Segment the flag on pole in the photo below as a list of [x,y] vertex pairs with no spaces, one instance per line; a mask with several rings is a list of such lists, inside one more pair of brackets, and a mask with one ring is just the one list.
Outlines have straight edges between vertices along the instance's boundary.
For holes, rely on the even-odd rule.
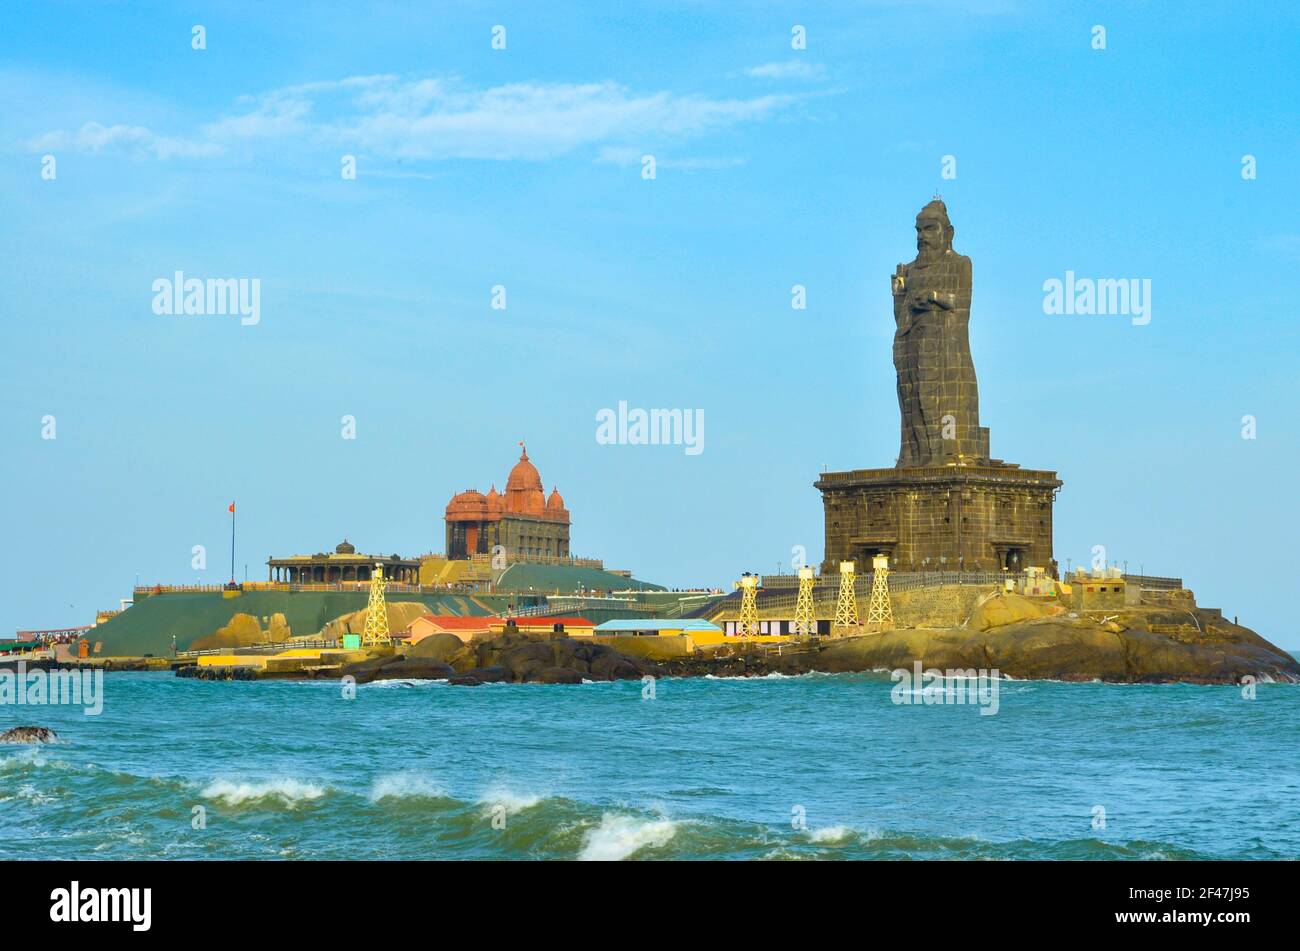
[[232,500],[232,503],[230,503],[228,511],[232,514],[235,513],[235,504]]

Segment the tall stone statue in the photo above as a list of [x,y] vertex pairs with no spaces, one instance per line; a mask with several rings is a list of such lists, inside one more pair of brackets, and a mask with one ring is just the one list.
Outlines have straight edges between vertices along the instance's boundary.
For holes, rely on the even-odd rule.
[[884,557],[892,571],[1015,571],[1039,565],[1055,576],[1052,541],[1052,508],[1062,482],[1054,471],[1034,469],[990,458],[988,430],[980,426],[977,384],[968,338],[972,280],[971,261],[952,249],[954,231],[943,202],[935,198],[916,216],[917,256],[910,264],[898,266],[891,280],[896,328],[893,346],[901,420],[901,445],[895,466],[822,473],[815,483],[823,498],[825,533],[823,576],[834,575],[846,561],[857,563],[858,571]]
[[968,340],[972,279],[971,260],[952,249],[953,230],[943,201],[936,199],[925,205],[916,218],[917,258],[908,265],[898,264],[892,283],[896,329],[893,352],[901,417],[901,441],[897,467],[980,464],[989,461],[989,430],[980,427],[977,382]]

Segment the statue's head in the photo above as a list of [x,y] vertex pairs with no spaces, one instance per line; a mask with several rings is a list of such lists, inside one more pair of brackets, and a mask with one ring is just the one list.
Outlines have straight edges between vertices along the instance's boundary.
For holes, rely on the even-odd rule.
[[923,257],[935,256],[951,249],[954,230],[950,222],[945,204],[941,200],[936,198],[923,207],[916,217],[917,247],[919,255]]

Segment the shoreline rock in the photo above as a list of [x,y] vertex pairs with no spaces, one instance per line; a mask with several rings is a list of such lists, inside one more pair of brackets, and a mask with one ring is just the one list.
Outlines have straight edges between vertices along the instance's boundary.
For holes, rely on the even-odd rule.
[[465,644],[453,635],[434,635],[396,654],[374,657],[338,668],[272,673],[249,667],[181,668],[177,676],[208,680],[333,679],[350,675],[359,684],[393,679],[442,680],[456,686],[508,683],[573,684],[654,677],[754,677],[772,674],[841,673],[910,669],[918,662],[927,670],[993,670],[1016,680],[1051,680],[1071,682],[1236,684],[1251,676],[1258,682],[1300,682],[1300,662],[1249,629],[1226,621],[1218,611],[1202,608],[1122,610],[1114,613],[1079,616],[1057,608],[1031,611],[1014,603],[982,603],[962,627],[902,628],[882,633],[787,643],[781,647],[736,644],[656,662],[622,653],[614,646],[565,637],[540,638],[511,632]]
[[9,729],[0,734],[0,743],[7,744],[41,744],[58,742],[58,735],[51,729],[38,726],[24,725]]
[[1017,680],[1050,680],[1070,682],[1236,684],[1251,676],[1257,682],[1300,683],[1300,662],[1250,630],[1227,622],[1208,612],[1198,635],[1155,633],[1132,617],[1103,620],[1059,615],[1013,622],[986,630],[960,628],[904,629],[820,641],[815,647],[776,652],[745,652],[722,658],[685,658],[664,664],[674,676],[762,676],[767,674],[842,673],[911,669],[918,660],[926,670],[993,670]]
[[606,645],[565,637],[543,639],[515,633],[505,633],[489,639],[465,643],[451,635],[432,635],[400,654],[370,659],[342,667],[330,676],[353,676],[358,684],[385,679],[445,679],[455,686],[475,686],[487,683],[524,683],[579,684],[586,680],[607,681],[663,675],[659,664],[624,655]]

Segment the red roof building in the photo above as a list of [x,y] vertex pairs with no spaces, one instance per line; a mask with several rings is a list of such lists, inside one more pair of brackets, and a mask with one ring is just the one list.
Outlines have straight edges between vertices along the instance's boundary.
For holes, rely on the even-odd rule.
[[521,457],[508,475],[505,493],[498,493],[494,484],[486,495],[472,488],[454,495],[445,510],[447,558],[452,559],[467,559],[476,554],[502,555],[504,562],[569,557],[570,515],[558,490],[553,488],[549,498],[545,494],[540,475],[521,442]]
[[485,636],[491,633],[489,622],[496,619],[485,617],[441,615],[425,615],[412,622],[402,638],[409,644],[415,644],[424,638],[437,633],[450,633],[467,642],[476,636]]

